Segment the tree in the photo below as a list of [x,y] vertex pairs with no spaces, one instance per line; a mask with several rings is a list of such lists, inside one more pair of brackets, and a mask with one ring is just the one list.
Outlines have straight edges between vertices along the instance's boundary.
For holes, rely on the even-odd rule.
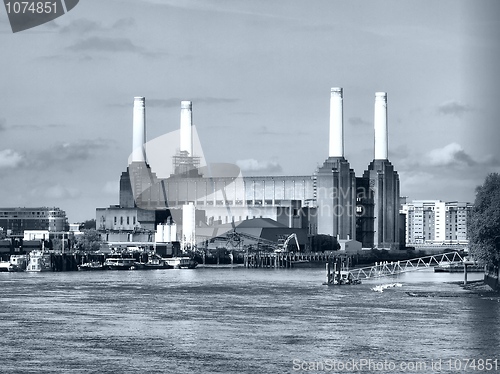
[[100,235],[97,230],[93,229],[85,230],[84,229],[83,234],[76,236],[76,249],[82,251],[97,251],[100,249],[101,239]]
[[90,219],[92,220],[87,220],[80,224],[79,229],[80,230],[85,230],[96,229],[96,220],[94,219]]
[[322,251],[320,252],[335,250],[341,249],[336,237],[334,237],[329,235],[319,234],[312,237],[311,245],[313,251]]
[[483,263],[498,266],[500,263],[500,175],[497,173],[492,173],[487,176],[483,185],[476,188],[476,195],[474,207],[470,218],[468,224],[469,246],[471,255],[477,260]]

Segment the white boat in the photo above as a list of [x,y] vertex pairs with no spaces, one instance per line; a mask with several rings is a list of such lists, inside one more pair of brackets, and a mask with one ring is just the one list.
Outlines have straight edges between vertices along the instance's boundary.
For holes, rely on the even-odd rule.
[[169,258],[165,258],[161,259],[163,260],[169,265],[176,269],[184,268],[193,269],[198,265],[198,263],[190,258],[191,257],[173,257]]
[[104,265],[106,267],[111,270],[135,270],[137,267],[137,263],[135,258],[131,257],[110,257],[105,260]]
[[52,256],[50,252],[43,250],[35,250],[31,252],[30,251],[28,263],[26,271],[33,272],[53,271]]
[[108,268],[107,266],[100,263],[101,262],[94,261],[93,262],[89,262],[81,264],[77,266],[79,272],[80,271],[92,271],[103,270],[107,270]]
[[10,258],[10,262],[11,264],[16,266],[19,270],[19,271],[23,271],[26,270],[28,262],[28,256],[26,255],[11,255]]
[[0,272],[12,272],[19,271],[17,267],[17,266],[14,265],[7,261],[3,261],[1,262],[0,263]]

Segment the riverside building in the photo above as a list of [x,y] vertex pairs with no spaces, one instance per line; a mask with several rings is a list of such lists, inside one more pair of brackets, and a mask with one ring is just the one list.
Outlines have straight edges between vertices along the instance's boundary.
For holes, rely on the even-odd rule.
[[404,204],[401,211],[406,215],[406,241],[407,245],[468,245],[467,232],[467,221],[470,216],[473,206],[471,203],[463,202],[445,202],[438,200],[417,200]]
[[23,207],[16,207],[14,208],[0,208],[0,225],[5,231],[9,231],[13,235],[23,235],[24,231],[29,230],[46,230],[52,232],[68,231],[69,226],[65,211],[55,207],[50,208],[46,207],[29,208]]

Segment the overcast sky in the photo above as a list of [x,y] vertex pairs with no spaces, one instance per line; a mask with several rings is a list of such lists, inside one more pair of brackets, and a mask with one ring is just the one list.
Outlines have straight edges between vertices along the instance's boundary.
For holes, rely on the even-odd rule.
[[412,199],[430,199],[474,201],[474,189],[490,171],[500,171],[499,123],[500,97],[498,5],[495,1],[445,1],[225,0],[82,0],[72,11],[50,23],[13,35],[4,9],[0,9],[0,179],[0,206],[57,206],[66,211],[71,222],[95,218],[95,208],[118,203],[118,179],[126,167],[132,144],[132,108],[134,96],[146,96],[148,141],[179,128],[180,100],[193,100],[193,118],[207,162],[236,162],[247,173],[266,175],[311,175],[328,156],[329,109],[330,87],[344,87],[345,156],[359,177],[373,158],[373,112],[375,91],[388,91],[390,160],[401,175],[401,194]]

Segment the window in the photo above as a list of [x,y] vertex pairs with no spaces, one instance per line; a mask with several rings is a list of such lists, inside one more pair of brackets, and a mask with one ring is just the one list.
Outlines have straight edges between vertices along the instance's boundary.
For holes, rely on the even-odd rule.
[[131,224],[130,223],[130,220],[128,215],[127,217],[127,225]]

